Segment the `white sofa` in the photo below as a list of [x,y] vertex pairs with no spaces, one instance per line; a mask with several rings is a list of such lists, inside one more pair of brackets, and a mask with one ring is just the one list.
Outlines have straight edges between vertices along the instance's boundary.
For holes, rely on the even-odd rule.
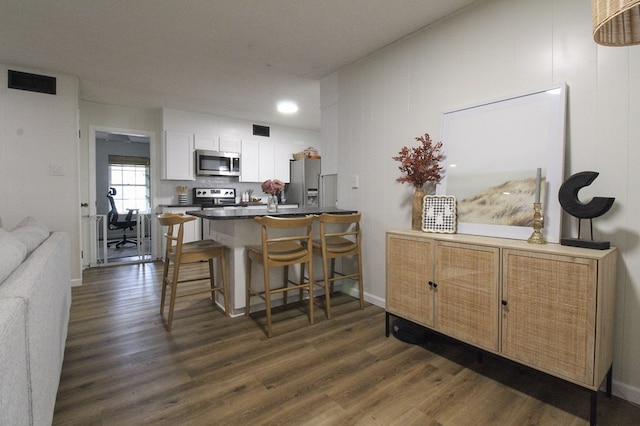
[[50,425],[52,421],[65,347],[71,300],[70,251],[70,238],[67,232],[50,232],[33,218],[28,218],[11,231],[3,230],[0,224],[0,425]]

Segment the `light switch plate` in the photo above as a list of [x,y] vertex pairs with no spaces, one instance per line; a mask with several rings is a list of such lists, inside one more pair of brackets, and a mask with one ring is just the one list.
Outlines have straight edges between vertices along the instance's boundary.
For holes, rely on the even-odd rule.
[[358,189],[359,187],[359,176],[357,175],[352,175],[351,180],[351,185],[352,189]]
[[49,167],[49,172],[51,176],[64,176],[65,174],[64,166],[57,164],[50,164]]

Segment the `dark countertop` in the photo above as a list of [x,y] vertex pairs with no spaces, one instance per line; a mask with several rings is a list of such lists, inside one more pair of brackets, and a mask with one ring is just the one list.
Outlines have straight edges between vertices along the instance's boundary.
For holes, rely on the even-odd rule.
[[273,213],[269,213],[266,208],[252,208],[214,209],[187,211],[187,214],[205,219],[218,220],[252,219],[257,216],[281,216],[285,217],[290,216],[318,215],[322,213],[345,214],[355,213],[358,210],[353,210],[341,209],[333,207],[321,207],[319,208],[279,208],[277,212]]
[[201,206],[201,204],[194,204],[191,203],[187,204],[160,204],[159,207],[176,208],[200,208]]
[[230,204],[222,204],[200,203],[178,204],[160,204],[159,207],[176,208],[212,208],[235,207],[246,207],[252,205],[257,206],[261,205],[266,207],[266,203],[250,203],[244,202],[246,203]]

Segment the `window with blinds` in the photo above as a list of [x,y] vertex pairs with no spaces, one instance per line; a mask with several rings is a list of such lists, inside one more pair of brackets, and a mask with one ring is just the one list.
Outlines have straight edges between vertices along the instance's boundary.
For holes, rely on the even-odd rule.
[[142,213],[150,212],[150,194],[149,157],[144,157],[113,155],[109,155],[109,177],[110,187],[116,188],[116,194],[114,198],[118,211],[123,213],[130,209],[136,209]]

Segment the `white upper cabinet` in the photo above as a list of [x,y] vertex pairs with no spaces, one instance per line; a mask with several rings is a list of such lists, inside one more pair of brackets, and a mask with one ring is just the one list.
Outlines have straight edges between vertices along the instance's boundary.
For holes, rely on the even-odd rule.
[[221,136],[219,139],[219,149],[217,149],[221,152],[236,152],[240,153],[242,150],[242,144],[241,139],[233,137],[225,136]]
[[256,140],[251,140],[243,139],[241,143],[241,158],[240,162],[241,168],[240,182],[259,182],[259,166],[260,162],[259,153],[259,142]]
[[164,135],[163,179],[170,180],[195,180],[194,165],[194,135],[191,133],[167,130]]
[[290,161],[293,157],[292,156],[295,149],[295,146],[291,144],[277,143],[275,144],[274,161],[274,177],[280,180],[285,183],[290,183]]
[[269,179],[274,179],[275,165],[274,161],[275,151],[275,144],[270,141],[259,141],[259,181],[262,182]]
[[256,140],[258,139],[246,140],[242,139],[241,164],[241,176],[240,180],[243,182],[262,182],[268,179],[278,179],[285,183],[290,183],[290,175],[289,162],[296,147],[294,144],[281,143],[268,140]]
[[219,151],[219,139],[217,136],[196,134],[195,139],[195,150],[202,150]]

